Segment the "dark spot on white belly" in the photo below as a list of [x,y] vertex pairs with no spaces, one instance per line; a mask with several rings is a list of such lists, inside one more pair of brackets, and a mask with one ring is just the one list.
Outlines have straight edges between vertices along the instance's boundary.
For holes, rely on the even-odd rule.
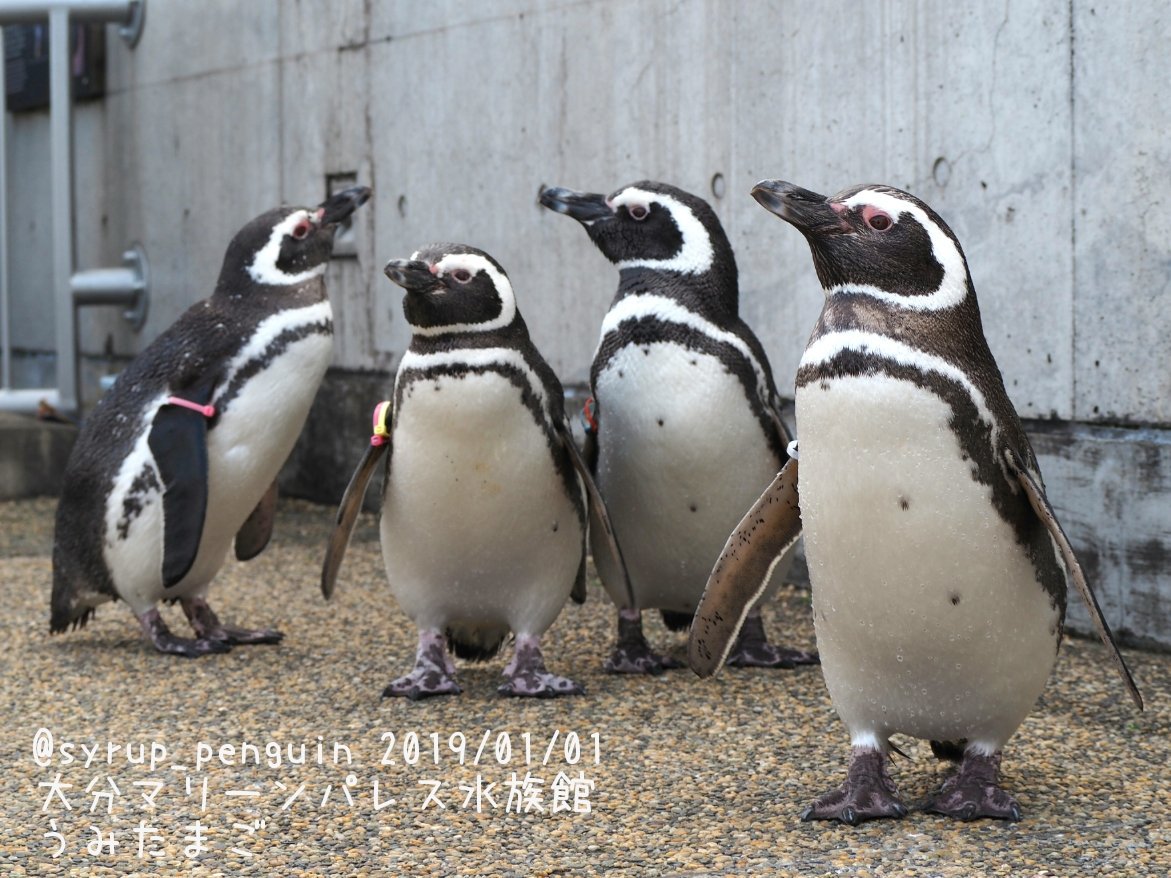
[[618,374],[617,372],[619,378],[623,378],[624,374],[623,370],[618,370]]
[[658,426],[662,427],[664,424],[664,419],[662,418],[658,418],[657,421]]
[[126,540],[132,522],[142,514],[147,504],[147,495],[151,493],[157,493],[162,489],[150,464],[146,463],[131,484],[129,489],[123,498],[122,513],[117,525],[118,540]]
[[961,601],[961,595],[958,593],[952,593],[949,598],[952,605],[955,606],[959,605]]
[[552,526],[552,531],[556,533],[559,529],[559,524],[558,522],[554,522]]
[[649,348],[644,347],[642,350],[644,354],[644,356],[649,356]]
[[690,511],[694,513],[697,512],[697,504],[693,503],[692,502],[689,506]]
[[899,495],[899,505],[901,509],[905,511],[909,509],[909,500],[905,496]]

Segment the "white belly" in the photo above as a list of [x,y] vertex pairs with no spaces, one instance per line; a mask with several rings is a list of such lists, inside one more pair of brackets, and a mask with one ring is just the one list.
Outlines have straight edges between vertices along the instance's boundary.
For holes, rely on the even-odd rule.
[[[672,344],[658,343],[621,349],[598,376],[595,389],[599,407],[599,452],[596,480],[608,508],[626,562],[638,607],[693,612],[728,536],[776,475],[780,465],[746,400],[742,384],[715,359]],[[621,583],[602,548],[598,545],[593,553],[602,580],[615,602],[623,602]],[[774,570],[773,582],[780,582],[788,569],[787,559]]]
[[797,414],[800,443],[799,485],[806,551],[813,591],[815,626],[823,671],[834,704],[856,743],[884,742],[891,732],[937,740],[969,739],[990,753],[999,749],[1031,709],[1055,663],[1058,613],[1035,576],[1031,562],[991,503],[991,489],[975,481],[949,426],[950,409],[940,398],[912,384],[885,377],[840,378],[797,390]]
[[[222,566],[238,530],[274,480],[297,439],[331,357],[332,343],[330,335],[312,334],[293,343],[265,369],[250,378],[223,412],[215,428],[208,433],[208,504],[199,550],[191,570],[178,584],[164,591],[162,577],[164,530],[162,499],[158,491],[142,495],[143,512],[131,521],[124,540],[117,531],[117,514],[108,514],[105,557],[120,595],[139,614],[165,597],[172,598],[202,592]],[[157,484],[162,484],[144,433],[123,465],[109,508],[118,511],[135,476],[146,466],[153,467]],[[163,401],[162,397],[151,405],[148,420]]]
[[381,524],[382,548],[391,590],[407,615],[421,628],[507,628],[518,634],[542,634],[552,623],[571,591],[582,557],[582,527],[555,465],[543,430],[522,405],[520,389],[500,374],[488,373],[461,378],[449,376],[412,384],[395,414],[390,479],[385,493]]

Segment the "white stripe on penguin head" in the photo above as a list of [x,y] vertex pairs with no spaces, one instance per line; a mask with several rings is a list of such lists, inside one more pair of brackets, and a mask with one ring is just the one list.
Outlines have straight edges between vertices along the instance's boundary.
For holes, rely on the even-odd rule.
[[[471,324],[465,323],[424,327],[412,325],[413,332],[422,336],[433,336],[450,333],[481,331],[488,331],[506,327],[512,323],[517,313],[515,296],[508,278],[488,259],[481,255],[468,253],[446,254],[432,269],[436,276],[441,278],[460,269],[468,271],[473,277],[482,270],[492,282],[501,304],[501,311],[497,317],[485,322]],[[447,290],[441,290],[439,294],[446,294]],[[417,252],[412,258],[417,258]]]
[[618,194],[609,204],[615,209],[633,204],[641,204],[649,208],[654,203],[661,205],[669,212],[682,236],[682,245],[675,255],[667,259],[638,259],[622,260],[616,263],[619,269],[634,268],[646,268],[690,274],[701,274],[711,269],[714,252],[709,232],[690,208],[674,197],[633,187],[629,187]]
[[944,310],[960,304],[968,294],[967,269],[963,255],[953,239],[919,206],[890,193],[866,189],[856,193],[844,202],[845,206],[852,209],[862,205],[872,205],[886,212],[897,223],[902,214],[908,214],[926,231],[932,246],[932,254],[943,270],[943,276],[937,289],[928,295],[916,296],[902,296],[870,285],[842,284],[827,291],[827,295],[838,292],[860,293],[903,308],[920,311]]
[[324,262],[305,271],[296,273],[287,273],[280,269],[277,264],[285,237],[291,234],[294,228],[303,221],[312,221],[311,213],[304,209],[293,212],[274,227],[267,242],[257,253],[247,270],[254,281],[261,284],[277,286],[297,285],[325,273],[326,267]]

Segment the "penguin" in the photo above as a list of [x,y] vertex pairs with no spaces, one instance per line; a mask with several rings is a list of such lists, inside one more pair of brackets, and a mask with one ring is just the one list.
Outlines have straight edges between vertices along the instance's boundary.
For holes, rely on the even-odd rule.
[[[248,560],[263,551],[272,532],[278,471],[292,449],[332,355],[332,315],[324,281],[336,226],[369,198],[370,190],[362,185],[336,194],[315,208],[285,207],[270,209],[243,226],[230,241],[213,295],[194,305],[133,360],[85,420],[66,467],[55,522],[50,628],[53,633],[85,625],[99,604],[117,599],[127,602],[156,651],[187,657],[226,652],[235,644],[277,643],[283,634],[271,629],[250,630],[222,623],[207,602],[207,590],[234,542],[236,557]],[[159,601],[179,602],[196,635],[193,640],[172,634],[157,609]]]
[[855,186],[827,198],[782,181],[760,182],[751,192],[762,205],[803,233],[826,299],[796,374],[797,451],[730,537],[709,581],[690,636],[689,663],[702,676],[715,672],[770,563],[803,532],[812,588],[816,638],[829,695],[850,736],[852,753],[845,784],[813,801],[802,817],[855,823],[908,813],[888,772],[891,734],[929,740],[935,756],[960,762],[923,809],[965,821],[981,817],[1020,820],[1020,804],[999,782],[1003,747],[1029,713],[1053,669],[1062,637],[1068,580],[1078,589],[1124,684],[1140,711],[1143,702],[1045,492],[1039,466],[986,340],[967,262],[955,234],[930,206],[905,191],[878,185]]
[[[561,188],[542,189],[540,204],[579,221],[597,247],[619,270],[618,289],[603,324],[589,375],[593,402],[588,411],[586,456],[611,513],[627,565],[635,602],[625,604],[619,576],[602,555],[595,559],[600,578],[618,608],[618,640],[604,667],[608,672],[658,674],[683,663],[652,651],[642,630],[641,610],[659,608],[669,629],[686,631],[726,534],[787,459],[788,432],[779,414],[779,400],[764,347],[739,315],[737,269],[732,249],[716,215],[706,201],[671,185],[643,180],[620,188],[608,197]],[[818,661],[815,653],[768,643],[757,604],[750,613],[730,665],[789,668]],[[791,551],[775,567],[772,582],[778,585],[790,567]]]
[[461,692],[449,648],[460,658],[481,662],[495,656],[511,633],[516,647],[498,690],[501,695],[546,698],[584,693],[580,684],[546,670],[539,642],[570,596],[584,602],[587,522],[590,512],[616,570],[622,570],[621,555],[601,499],[570,433],[560,383],[531,340],[505,269],[488,253],[466,245],[438,243],[386,264],[385,274],[405,290],[403,308],[413,336],[396,372],[393,398],[376,406],[372,440],[343,497],[323,565],[322,592],[330,599],[369,479],[385,455],[380,531],[384,563],[393,597],[419,630],[414,669],[389,683],[381,695],[417,699]]

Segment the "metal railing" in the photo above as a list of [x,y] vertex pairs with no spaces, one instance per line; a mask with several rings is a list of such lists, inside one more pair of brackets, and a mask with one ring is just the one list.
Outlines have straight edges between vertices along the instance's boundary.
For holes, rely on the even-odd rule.
[[[73,272],[73,195],[69,33],[71,21],[119,23],[121,35],[132,48],[138,41],[144,22],[145,0],[0,0],[0,40],[4,26],[49,21],[50,150],[52,265],[57,387],[21,390],[12,388],[11,327],[7,225],[7,144],[9,117],[6,104],[0,114],[0,410],[34,411],[42,400],[67,412],[76,412],[79,400],[79,346],[76,329],[76,308],[97,304],[125,305],[127,317],[138,330],[144,320],[148,290],[145,253],[139,245],[132,245],[123,256],[124,267]],[[5,95],[3,65],[0,65],[0,96]]]

